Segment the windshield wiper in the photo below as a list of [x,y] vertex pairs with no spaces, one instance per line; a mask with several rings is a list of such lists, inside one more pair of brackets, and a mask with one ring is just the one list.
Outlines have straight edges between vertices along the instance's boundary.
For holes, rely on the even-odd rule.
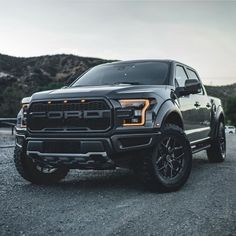
[[141,85],[141,83],[137,82],[116,82],[112,85],[123,85],[121,84],[128,85]]

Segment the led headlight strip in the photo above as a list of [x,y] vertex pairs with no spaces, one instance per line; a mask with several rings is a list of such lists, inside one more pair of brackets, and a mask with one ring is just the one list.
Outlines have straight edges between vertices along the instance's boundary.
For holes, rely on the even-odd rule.
[[145,123],[145,117],[146,111],[148,108],[150,104],[150,101],[147,99],[123,99],[118,101],[120,102],[122,108],[128,108],[132,109],[134,113],[133,117],[126,119],[124,119],[123,124],[123,126],[143,126]]
[[21,124],[21,128],[26,128],[27,126],[26,116],[27,114],[27,110],[29,106],[29,104],[22,104],[22,117]]

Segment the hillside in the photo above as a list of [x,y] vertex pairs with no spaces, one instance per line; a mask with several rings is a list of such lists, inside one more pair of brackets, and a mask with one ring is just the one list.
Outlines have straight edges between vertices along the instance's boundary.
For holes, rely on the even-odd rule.
[[[14,57],[0,54],[0,117],[15,117],[19,107],[20,101],[22,97],[31,95],[33,92],[50,89],[59,88],[70,83],[81,74],[88,69],[99,64],[105,63],[111,61],[95,58],[81,57],[73,55],[67,55],[63,54],[59,55],[24,58]],[[218,97],[222,99],[224,106],[226,106],[227,99],[232,96],[236,96],[236,83],[232,85],[222,86],[206,86],[209,95]]]
[[37,91],[58,88],[71,83],[79,75],[88,69],[99,64],[105,63],[110,61],[96,58],[81,57],[72,55],[68,55],[60,54],[62,55],[45,56],[25,58],[19,58],[0,54],[0,117],[15,117],[18,110],[21,98],[25,96],[28,96]]
[[231,85],[221,86],[205,86],[208,94],[212,96],[217,97],[221,99],[224,105],[226,105],[227,98],[236,96],[236,83],[235,83]]

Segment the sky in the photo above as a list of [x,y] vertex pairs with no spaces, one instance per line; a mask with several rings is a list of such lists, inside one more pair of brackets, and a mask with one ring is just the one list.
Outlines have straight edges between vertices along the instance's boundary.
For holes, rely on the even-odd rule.
[[0,0],[0,53],[15,56],[24,57],[63,53],[83,56],[122,60],[139,59],[174,59],[189,65],[197,70],[205,84],[218,85],[236,83],[236,1],[143,1],[139,0],[119,1],[112,0],[108,1],[50,0]]

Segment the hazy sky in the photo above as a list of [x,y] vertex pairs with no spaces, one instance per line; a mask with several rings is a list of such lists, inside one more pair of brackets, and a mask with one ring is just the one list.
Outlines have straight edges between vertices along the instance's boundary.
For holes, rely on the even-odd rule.
[[108,59],[135,59],[156,58],[175,59],[190,65],[197,69],[205,83],[216,85],[236,82],[236,1],[187,1],[167,1],[163,2],[157,1],[95,1],[49,0],[0,0],[0,53],[18,56],[35,56],[48,54],[69,53],[83,56],[98,57]]

